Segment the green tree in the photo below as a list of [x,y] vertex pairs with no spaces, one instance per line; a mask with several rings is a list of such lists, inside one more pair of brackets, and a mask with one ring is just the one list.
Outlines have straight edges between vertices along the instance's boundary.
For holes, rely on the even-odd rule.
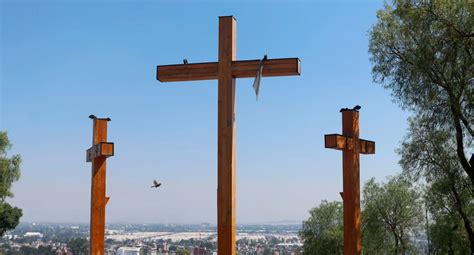
[[430,0],[395,0],[392,5],[386,4],[384,9],[377,11],[378,20],[370,32],[370,39],[369,50],[373,67],[373,74],[374,80],[390,90],[394,99],[405,109],[413,111],[416,117],[422,118],[430,122],[431,129],[447,131],[452,135],[455,145],[456,158],[464,172],[468,175],[471,183],[474,187],[474,164],[469,162],[469,154],[474,134],[474,56],[474,2],[466,0],[456,1]]
[[412,249],[410,245],[408,233],[413,233],[423,220],[422,210],[420,206],[420,200],[418,194],[408,181],[398,176],[389,179],[387,183],[377,183],[374,178],[370,179],[365,185],[363,191],[364,196],[362,217],[363,231],[362,235],[363,239],[363,245],[365,253],[376,254],[384,253],[382,251],[391,251],[395,254],[404,254]]
[[332,202],[322,201],[320,205],[310,210],[310,215],[309,219],[303,222],[303,227],[299,234],[303,242],[303,254],[326,254],[331,255],[338,254],[342,254],[343,248],[342,204],[339,202]]
[[468,238],[466,232],[462,226],[462,222],[459,217],[456,216],[455,213],[450,213],[448,209],[447,212],[440,210],[432,214],[433,219],[433,223],[429,225],[430,246],[430,250],[432,254],[470,254],[470,247]]
[[74,255],[84,255],[89,254],[89,243],[86,238],[73,238],[68,241],[67,245],[71,250]]
[[43,246],[41,245],[37,248],[26,246],[24,246],[20,247],[20,253],[18,254],[27,255],[56,255],[56,252],[53,251],[51,246]]
[[10,143],[6,132],[0,131],[0,236],[3,236],[7,230],[14,229],[18,225],[20,217],[22,216],[22,210],[16,207],[13,207],[5,201],[7,197],[13,197],[11,190],[12,183],[18,180],[20,176],[20,168],[21,158],[18,154],[10,157],[7,156],[7,152],[12,146]]
[[189,255],[190,253],[190,251],[184,248],[179,248],[176,250],[176,254],[179,255]]
[[474,254],[474,236],[472,226],[474,218],[474,206],[471,202],[472,198],[472,192],[470,180],[460,164],[456,152],[456,142],[449,130],[432,129],[432,121],[421,117],[410,118],[408,133],[398,151],[401,156],[400,162],[405,175],[414,181],[423,180],[426,186],[425,199],[431,218],[432,225],[428,232],[431,239],[431,247],[434,252],[448,253],[462,251],[461,247],[469,247]]

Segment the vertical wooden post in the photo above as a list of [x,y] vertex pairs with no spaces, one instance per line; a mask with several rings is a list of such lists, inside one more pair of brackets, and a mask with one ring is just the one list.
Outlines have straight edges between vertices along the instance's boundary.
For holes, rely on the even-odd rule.
[[[106,156],[95,156],[92,160],[91,198],[90,232],[90,255],[104,255],[105,224],[105,207],[108,199],[106,197]],[[107,141],[107,123],[109,119],[103,119],[93,118],[93,148]]]
[[[189,63],[174,65],[163,65],[157,66],[156,78],[162,82],[173,82],[218,79],[218,176],[217,199],[218,243],[218,253],[224,255],[235,255],[236,251],[235,237],[236,231],[236,193],[235,138],[235,78],[254,78],[261,64],[261,59],[241,61],[236,61],[236,19],[232,16],[219,17],[219,39],[218,62],[194,63]],[[300,60],[296,58],[288,58],[284,59],[266,59],[262,73],[263,77],[278,76],[300,75]]]
[[235,186],[236,182],[235,177],[236,170],[235,159],[235,80],[232,75],[232,63],[236,58],[236,21],[234,17],[230,16],[219,17],[219,51],[218,74],[218,192],[217,200],[218,236],[218,253],[224,255],[234,255],[236,251],[235,237],[236,231],[236,223]]
[[362,245],[361,244],[360,221],[360,167],[359,162],[360,154],[375,154],[375,142],[359,138],[359,112],[360,106],[357,106],[352,109],[345,108],[341,109],[342,115],[342,135],[336,134],[329,134],[325,135],[325,148],[343,150],[343,192],[340,193],[343,200],[343,204],[344,242],[344,255],[357,255],[361,254]]
[[342,135],[348,137],[352,137],[352,149],[343,149],[343,210],[344,216],[343,220],[344,224],[344,255],[352,255],[361,254],[360,225],[360,205],[359,158],[359,152],[360,148],[359,143],[359,111],[342,111]]

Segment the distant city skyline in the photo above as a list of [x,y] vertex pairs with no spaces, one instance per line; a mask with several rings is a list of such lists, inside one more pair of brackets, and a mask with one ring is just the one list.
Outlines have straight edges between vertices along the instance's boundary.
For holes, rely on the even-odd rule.
[[[6,130],[13,145],[11,154],[21,153],[23,159],[21,180],[13,184],[14,197],[7,200],[24,210],[23,222],[60,222],[87,223],[89,219],[91,165],[85,162],[85,150],[91,146],[92,124],[88,114],[111,118],[108,140],[115,143],[115,156],[108,160],[107,195],[111,197],[107,209],[106,222],[155,223],[216,223],[217,147],[217,81],[207,81],[165,84],[155,80],[156,65],[179,63],[186,57],[190,63],[217,60],[218,16],[233,15],[237,20],[237,59],[257,59],[268,53],[269,58],[297,57],[301,59],[301,77],[262,78],[258,102],[252,87],[253,79],[238,79],[236,92],[237,152],[237,224],[275,222],[286,220],[300,222],[309,216],[308,211],[322,200],[339,200],[342,189],[342,153],[324,148],[324,134],[341,132],[340,108],[361,105],[360,120],[361,137],[376,141],[376,154],[361,158],[361,184],[373,177],[380,181],[400,171],[399,158],[395,151],[406,132],[408,113],[403,111],[391,99],[390,92],[372,82],[370,58],[368,51],[368,32],[376,20],[376,11],[383,6],[383,1],[361,1],[356,4],[348,1],[281,2],[270,5],[268,1],[218,2],[159,1],[119,2],[100,1],[42,2],[6,0],[0,3],[1,37],[0,58],[1,110],[0,130]],[[149,188],[155,178],[164,184],[157,189]]]

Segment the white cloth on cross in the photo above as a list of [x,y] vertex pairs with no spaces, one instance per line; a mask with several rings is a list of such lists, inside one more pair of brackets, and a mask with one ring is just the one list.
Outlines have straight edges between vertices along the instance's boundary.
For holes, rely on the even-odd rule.
[[263,71],[263,64],[266,59],[267,59],[267,55],[263,55],[265,56],[260,60],[259,65],[257,69],[256,77],[253,84],[253,87],[255,91],[256,95],[256,99],[258,100],[259,89],[260,87],[260,83]]

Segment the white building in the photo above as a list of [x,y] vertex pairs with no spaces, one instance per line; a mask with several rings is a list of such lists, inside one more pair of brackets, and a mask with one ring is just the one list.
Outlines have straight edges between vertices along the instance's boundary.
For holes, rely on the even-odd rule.
[[117,250],[116,255],[140,255],[140,248],[132,247],[121,247]]
[[42,238],[43,236],[44,235],[38,232],[26,232],[24,235],[24,237],[37,237]]

